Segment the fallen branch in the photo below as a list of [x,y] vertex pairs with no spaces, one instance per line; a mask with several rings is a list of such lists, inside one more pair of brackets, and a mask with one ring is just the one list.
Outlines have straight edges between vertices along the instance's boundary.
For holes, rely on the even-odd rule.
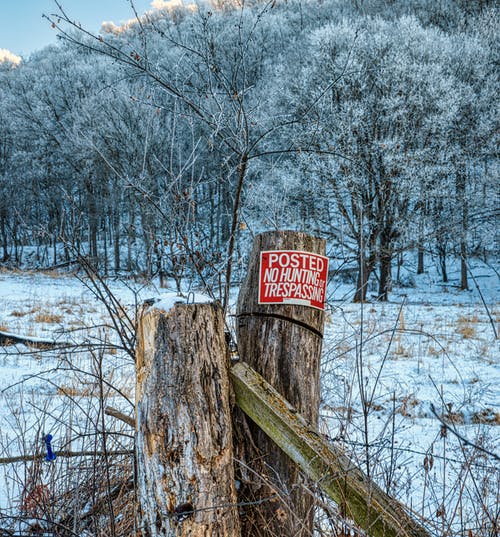
[[32,347],[39,349],[44,349],[66,347],[70,346],[69,342],[58,341],[35,337],[33,336],[29,336],[0,331],[0,346],[9,346],[17,343]]
[[[11,457],[6,457],[0,458],[0,464],[7,464],[19,462],[28,462],[36,460],[45,460],[46,454],[44,453],[38,453],[40,454],[22,455]],[[68,451],[56,451],[55,453],[56,457],[74,458],[75,457],[104,456],[104,452],[90,451],[80,451],[76,452]],[[118,450],[107,452],[106,455],[110,456],[133,455],[135,451],[131,450]]]

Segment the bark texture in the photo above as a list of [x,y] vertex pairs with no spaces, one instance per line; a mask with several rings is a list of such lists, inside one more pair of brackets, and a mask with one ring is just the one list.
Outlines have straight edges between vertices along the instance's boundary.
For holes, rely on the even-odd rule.
[[[248,274],[240,292],[237,311],[237,335],[239,356],[260,374],[312,424],[317,426],[319,407],[319,369],[324,319],[324,311],[305,306],[276,304],[258,304],[258,291],[260,252],[267,250],[299,250],[325,255],[325,241],[299,232],[280,231],[264,233],[256,237],[250,258]],[[252,471],[243,474],[243,485],[240,496],[240,500],[261,502],[244,510],[242,520],[242,535],[259,537],[286,536],[302,537],[313,533],[313,498],[304,488],[305,481],[298,468],[255,423],[248,422],[247,437],[238,439],[239,450],[238,458],[243,458]],[[239,415],[238,420],[243,423],[245,418]]]
[[224,334],[224,321],[221,309],[212,304],[177,305],[168,312],[153,308],[141,320],[138,334],[136,403],[137,455],[140,511],[139,516],[142,535],[146,537],[166,536],[171,537],[240,536],[234,476],[228,369],[229,359]]

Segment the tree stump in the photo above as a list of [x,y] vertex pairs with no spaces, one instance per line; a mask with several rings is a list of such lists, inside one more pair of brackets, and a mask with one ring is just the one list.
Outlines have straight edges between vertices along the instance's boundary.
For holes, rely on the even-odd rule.
[[212,304],[177,305],[167,312],[154,307],[141,318],[138,334],[136,399],[137,463],[140,527],[142,536],[195,537],[223,537],[240,535],[234,476],[231,416],[230,412],[229,357],[224,336],[224,321],[221,309]]
[[[325,255],[325,241],[299,232],[282,231],[265,233],[256,237],[250,259],[247,277],[240,291],[237,312],[237,336],[239,357],[261,375],[311,423],[317,427],[319,408],[319,371],[324,321],[324,311],[303,305],[267,304],[258,304],[260,252],[267,250],[297,250]],[[237,442],[239,449],[238,458],[243,458],[251,470],[243,481],[240,499],[250,502],[254,501],[258,504],[247,508],[241,519],[243,535],[258,537],[284,536],[303,537],[313,535],[313,512],[314,498],[303,488],[306,483],[297,465],[293,462],[254,423],[248,422],[249,438],[239,438]],[[240,414],[237,419],[244,424],[245,418]]]

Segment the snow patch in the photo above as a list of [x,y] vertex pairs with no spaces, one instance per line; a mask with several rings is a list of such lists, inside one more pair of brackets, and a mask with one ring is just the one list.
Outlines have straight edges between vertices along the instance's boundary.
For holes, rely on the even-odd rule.
[[162,294],[162,296],[154,302],[154,307],[161,310],[168,311],[176,305],[174,304],[195,304],[210,303],[214,301],[214,299],[208,296],[202,294],[196,293],[191,292],[186,295],[180,295],[176,293],[168,293]]

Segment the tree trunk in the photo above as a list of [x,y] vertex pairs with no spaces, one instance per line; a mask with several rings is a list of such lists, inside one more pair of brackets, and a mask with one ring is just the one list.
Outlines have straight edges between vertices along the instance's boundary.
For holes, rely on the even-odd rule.
[[[319,367],[324,319],[324,311],[304,306],[277,304],[258,304],[258,289],[260,252],[267,250],[296,250],[325,254],[325,241],[297,232],[270,232],[256,236],[250,259],[247,277],[240,291],[237,312],[238,321],[237,330],[238,348],[240,359],[247,363],[259,373],[311,423],[317,427],[319,408]],[[241,414],[239,431],[246,429],[249,438],[239,439],[240,454],[238,458],[242,458],[251,470],[247,473],[242,469],[242,486],[240,501],[261,502],[244,510],[242,521],[242,535],[255,537],[288,536],[298,537],[309,536],[313,533],[313,514],[314,499],[303,486],[312,487],[301,474],[298,467],[252,422],[246,423]]]
[[392,268],[392,256],[390,255],[382,254],[380,261],[380,272],[379,287],[378,300],[383,301],[388,301],[388,293],[390,288],[392,275],[391,276]]
[[468,220],[468,203],[466,193],[466,177],[465,172],[457,173],[456,184],[457,197],[461,206],[462,217],[461,221],[460,240],[461,273],[460,286],[460,290],[468,290],[467,257],[467,242]]
[[467,261],[467,246],[465,240],[461,240],[461,251],[460,249],[461,256],[461,277],[460,290],[468,290],[468,284]]
[[13,219],[12,238],[13,243],[14,247],[14,259],[16,264],[20,264],[21,260],[19,256],[19,249],[20,245],[17,232],[18,228],[18,217],[16,214]]
[[162,311],[160,303],[141,319],[138,331],[136,409],[137,437],[137,455],[141,535],[149,537],[164,536],[173,537],[240,536],[233,463],[232,430],[229,397],[230,390],[228,373],[229,359],[224,334],[224,321],[221,309],[212,304],[175,305],[170,311]]
[[108,274],[108,265],[109,261],[108,250],[108,238],[107,240],[108,232],[108,226],[109,224],[108,219],[104,216],[102,219],[102,224],[101,237],[103,248],[102,261],[102,265],[103,273],[106,277]]
[[89,256],[92,263],[97,267],[99,259],[98,258],[98,213],[95,188],[90,178],[86,181],[87,195],[88,227]]
[[132,200],[129,200],[128,214],[127,235],[127,258],[126,271],[132,271],[132,248],[134,243],[136,239],[135,232],[135,209]]
[[440,267],[442,276],[442,279],[443,283],[447,283],[448,281],[447,269],[447,265],[446,261],[447,253],[446,243],[442,242],[440,242],[437,247]]
[[57,235],[54,233],[52,237],[53,255],[53,265],[56,266],[58,262],[57,257]]
[[121,227],[120,216],[120,207],[115,207],[113,210],[113,216],[112,214],[113,222],[113,239],[114,261],[114,270],[117,274],[121,269],[121,258],[120,260],[121,251],[120,244],[121,240],[120,225]]
[[356,289],[353,301],[357,303],[365,302],[366,300],[368,284],[371,273],[373,269],[373,262],[369,260],[366,260],[363,254],[358,257],[358,273],[356,285]]
[[417,270],[417,275],[424,274],[425,270],[425,263],[424,234],[425,224],[427,220],[428,216],[428,209],[429,203],[427,198],[427,194],[425,189],[425,187],[421,193],[421,204],[419,213],[418,232],[418,237]]
[[388,295],[392,287],[392,268],[393,246],[393,240],[392,223],[388,223],[387,227],[383,229],[382,233],[380,235],[380,246],[379,250],[380,260],[380,272],[379,285],[378,300],[383,301],[388,301]]
[[417,269],[417,275],[421,275],[425,272],[424,259],[424,249],[421,242],[419,242],[418,248]]
[[1,223],[0,228],[2,240],[3,255],[2,256],[2,262],[6,262],[9,258],[8,245],[7,233],[6,228],[6,216],[2,214],[0,221]]

